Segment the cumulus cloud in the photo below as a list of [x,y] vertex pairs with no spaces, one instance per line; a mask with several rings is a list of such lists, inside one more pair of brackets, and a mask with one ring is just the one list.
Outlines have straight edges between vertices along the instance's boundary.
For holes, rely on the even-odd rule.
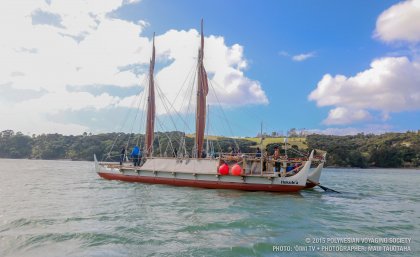
[[[132,89],[138,88],[137,93],[142,94],[141,82],[146,80],[147,67],[151,53],[151,40],[141,35],[144,27],[150,25],[145,21],[131,22],[110,14],[124,5],[139,2],[138,0],[114,0],[102,1],[98,0],[86,1],[82,0],[64,1],[58,0],[46,1],[42,0],[22,1],[5,0],[0,2],[0,33],[2,37],[0,52],[2,59],[0,66],[0,84],[2,97],[10,100],[0,102],[0,129],[12,129],[38,133],[47,132],[78,133],[89,130],[89,126],[77,124],[74,120],[72,124],[56,123],[47,120],[46,117],[68,111],[72,112],[87,109],[105,109],[120,108],[129,105],[136,96]],[[238,99],[233,105],[250,104],[266,104],[268,100],[259,82],[247,78],[243,71],[248,65],[243,53],[243,47],[237,44],[227,47],[222,36],[210,36],[206,38],[205,63],[210,78],[220,85],[219,92],[223,92],[222,104],[232,105],[230,98],[234,96]],[[194,66],[198,50],[199,34],[196,30],[182,31],[171,30],[156,37],[158,70],[156,81],[169,99],[173,99],[188,75],[188,68]],[[7,97],[10,93],[20,101],[12,101]],[[209,96],[209,102],[214,103],[215,99]],[[26,96],[17,97],[18,93]],[[122,92],[116,93],[120,87]]]
[[339,125],[350,124],[354,122],[365,121],[371,119],[371,115],[365,110],[353,110],[343,107],[338,107],[329,111],[329,113],[327,119],[323,122],[327,125]]
[[[208,36],[205,41],[205,66],[210,80],[210,92],[208,96],[208,102],[211,104],[216,104],[220,101],[223,105],[230,106],[250,104],[267,104],[268,100],[259,82],[246,78],[242,70],[247,67],[247,63],[243,55],[243,47],[237,44],[230,47],[225,44],[223,37],[217,36]],[[191,49],[198,49],[199,45],[199,32],[193,29],[188,31],[179,31],[171,30],[156,38],[156,45],[158,53],[174,61],[158,73],[156,79],[171,104],[181,88],[173,85],[183,85],[190,69],[195,71],[197,63],[197,51],[191,51]],[[192,92],[184,92],[187,95]],[[217,100],[214,92],[214,90],[217,96]]]
[[420,0],[411,0],[402,2],[392,6],[388,9],[383,12],[377,19],[376,26],[375,35],[382,40],[388,42],[395,41],[418,42],[420,41]]
[[[371,62],[370,68],[349,77],[342,75],[335,75],[325,74],[318,83],[316,89],[311,92],[308,99],[316,102],[319,107],[328,106],[332,107],[323,123],[327,125],[346,125],[359,122],[374,121],[385,121],[389,119],[392,113],[406,111],[420,110],[420,64],[416,55],[416,45],[420,40],[420,0],[409,0],[394,5],[381,13],[376,22],[375,37],[385,42],[404,42],[403,46],[410,46],[409,50],[404,49],[387,57],[379,58]],[[410,58],[402,55],[415,56]]]
[[342,75],[331,76],[330,74],[326,74],[318,83],[317,88],[311,92],[308,98],[316,102],[318,106],[333,106],[334,108],[329,113],[328,118],[323,122],[326,124],[348,124],[372,119],[371,111],[373,110],[382,112],[382,118],[388,118],[389,113],[420,109],[420,63],[414,61],[410,61],[407,57],[386,57],[372,62],[370,68],[353,76],[349,77]]

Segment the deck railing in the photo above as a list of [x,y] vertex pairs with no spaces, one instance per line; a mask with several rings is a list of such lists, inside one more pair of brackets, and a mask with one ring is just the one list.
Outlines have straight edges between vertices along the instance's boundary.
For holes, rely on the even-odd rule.
[[[243,171],[243,174],[254,175],[272,174],[277,172],[284,176],[286,175],[286,171],[290,173],[297,173],[304,165],[304,163],[309,159],[306,157],[294,158],[290,158],[286,156],[281,156],[277,159],[274,159],[273,156],[262,155],[261,153],[225,153],[221,152],[219,153],[215,153],[201,159],[219,159],[219,165],[226,163],[231,166],[235,164],[240,165]],[[314,156],[312,160],[314,164],[324,161],[322,156]],[[154,157],[147,157],[147,159],[152,159],[156,158],[163,159],[173,159],[176,157],[164,157],[156,156]],[[102,162],[102,164],[106,164],[108,166],[117,167],[120,165],[110,162]],[[188,156],[178,156],[177,159],[192,159]],[[142,163],[145,161],[146,157],[142,157]],[[131,162],[134,158],[128,158]],[[119,154],[114,157],[120,156]]]

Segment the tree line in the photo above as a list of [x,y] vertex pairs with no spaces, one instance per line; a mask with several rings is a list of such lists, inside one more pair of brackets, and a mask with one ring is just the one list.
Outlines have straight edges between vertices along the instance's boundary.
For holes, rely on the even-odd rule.
[[[80,160],[92,161],[94,153],[99,160],[116,161],[119,159],[121,148],[126,147],[128,155],[135,145],[144,146],[144,135],[131,133],[106,133],[94,135],[86,133],[78,135],[45,134],[28,136],[20,132],[15,132],[11,130],[0,131],[0,158],[12,158],[17,159],[21,158],[55,160],[59,159]],[[183,132],[174,131],[172,132],[155,132],[154,149],[154,155],[159,156],[174,156],[174,149],[180,149],[185,148],[185,153],[191,156],[194,143],[194,138],[185,135]],[[254,152],[253,147],[256,143],[243,139],[235,139],[222,137],[212,144],[215,152],[229,152],[239,148],[243,152]],[[180,147],[180,145],[185,145],[185,147]]]
[[[362,168],[375,167],[397,168],[402,167],[420,167],[420,132],[408,132],[404,133],[388,133],[380,135],[366,134],[360,134],[352,136],[308,135],[305,144],[308,148],[300,149],[295,144],[287,147],[306,152],[310,149],[318,149],[327,152],[327,166],[334,167],[358,167]],[[10,130],[0,131],[0,158],[11,158],[48,159],[53,160],[64,159],[92,161],[94,152],[100,160],[117,161],[121,147],[127,147],[129,153],[134,145],[142,146],[144,142],[144,135],[129,133],[106,133],[94,135],[86,133],[79,135],[46,134],[29,136]],[[180,144],[186,144],[186,153],[191,153],[195,140],[181,132],[175,131],[171,132],[156,132],[155,137],[154,148],[154,155],[173,156],[173,149],[180,149]],[[258,144],[245,139],[235,139],[222,137],[213,142],[215,152],[229,152],[240,149],[244,153],[254,152]],[[268,152],[272,152],[275,144],[268,144],[267,148]],[[185,142],[178,139],[184,138]],[[289,156],[293,153],[288,151]]]
[[363,168],[374,167],[395,168],[404,167],[409,168],[416,167],[420,167],[420,131],[418,132],[394,133],[386,133],[381,135],[367,134],[362,133],[352,136],[313,135],[307,136],[307,144],[310,149],[321,149],[327,152],[327,166],[346,167],[358,167]]

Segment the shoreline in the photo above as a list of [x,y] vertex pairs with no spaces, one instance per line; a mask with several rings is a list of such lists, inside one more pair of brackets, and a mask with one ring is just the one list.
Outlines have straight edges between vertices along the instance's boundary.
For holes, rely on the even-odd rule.
[[[420,172],[420,167],[368,167],[364,168],[356,167],[351,167],[333,166],[325,166],[324,169],[358,169],[363,170],[388,169],[392,169],[411,170],[419,170]],[[93,162],[93,160],[82,160],[62,159],[38,159],[32,158],[34,159],[28,158],[4,158],[0,157],[0,160],[20,160],[39,161],[65,161],[70,162],[68,161],[75,162]]]
[[325,166],[324,169],[350,169],[367,170],[374,170],[378,169],[378,170],[389,169],[393,169],[410,170],[419,170],[420,172],[420,167],[368,167],[364,168],[356,167],[347,167],[329,166]]

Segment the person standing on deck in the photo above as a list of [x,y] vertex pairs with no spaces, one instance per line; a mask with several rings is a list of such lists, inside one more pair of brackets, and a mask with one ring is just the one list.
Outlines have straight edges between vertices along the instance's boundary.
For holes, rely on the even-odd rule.
[[127,149],[123,146],[121,149],[120,156],[120,164],[121,166],[124,161],[126,150]]
[[135,146],[132,151],[131,156],[132,159],[133,157],[133,165],[135,166],[139,166],[140,160],[139,162],[139,158],[141,154],[140,150],[138,146]]
[[259,147],[257,147],[256,153],[256,157],[259,158],[261,157],[261,151]]
[[207,156],[207,154],[205,150],[203,149],[201,154],[201,158],[206,158]]

